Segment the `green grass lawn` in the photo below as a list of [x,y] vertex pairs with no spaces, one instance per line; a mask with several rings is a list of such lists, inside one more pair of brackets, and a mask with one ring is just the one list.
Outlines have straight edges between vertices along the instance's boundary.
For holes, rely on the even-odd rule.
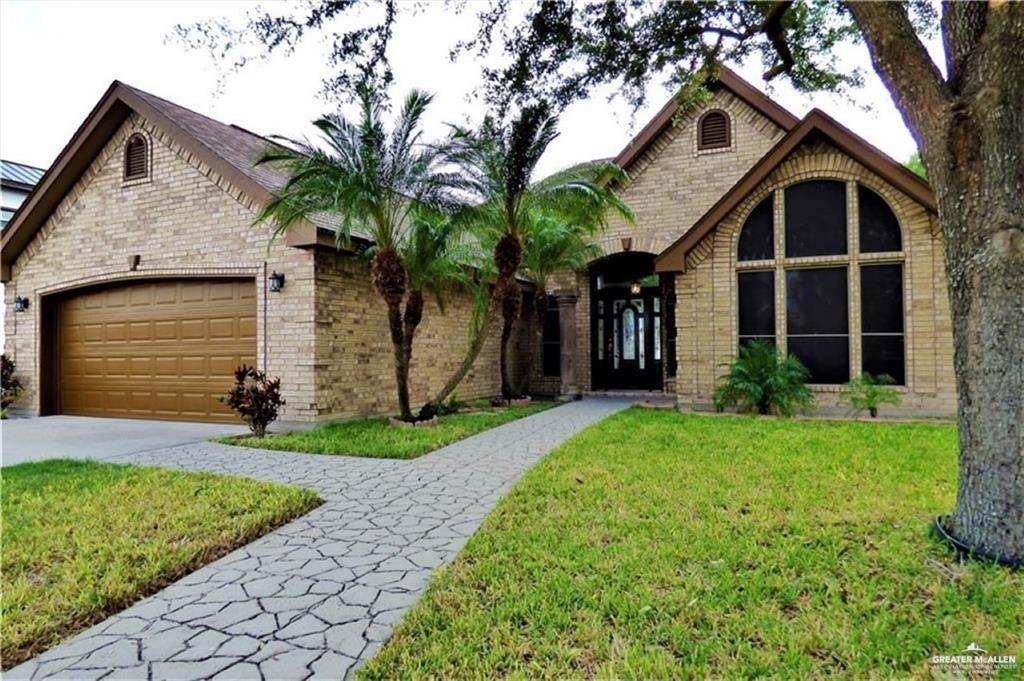
[[362,419],[320,426],[311,430],[269,435],[261,440],[252,436],[239,436],[219,438],[215,441],[225,444],[246,446],[263,449],[320,454],[401,459],[409,459],[417,457],[480,432],[547,409],[557,404],[553,400],[522,406],[495,408],[488,407],[439,417],[439,424],[431,427],[401,428],[390,425],[385,418]]
[[79,461],[53,460],[0,468],[0,493],[2,497],[0,638],[3,668],[10,668],[163,586],[320,504],[318,497],[311,491],[239,478]]
[[547,457],[504,499],[450,567],[442,571],[388,644],[363,670],[363,678],[460,677],[737,678],[930,677],[930,656],[957,654],[974,641],[994,655],[1015,655],[1024,663],[1024,575],[988,565],[958,564],[950,550],[929,535],[931,516],[951,510],[955,500],[957,439],[954,426],[780,420],[692,415],[632,409],[585,431]]

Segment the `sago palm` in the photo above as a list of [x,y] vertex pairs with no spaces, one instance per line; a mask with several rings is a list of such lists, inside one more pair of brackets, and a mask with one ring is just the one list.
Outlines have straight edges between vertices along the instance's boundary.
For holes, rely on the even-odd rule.
[[473,217],[474,224],[486,241],[493,243],[493,258],[496,274],[493,296],[500,306],[503,325],[501,373],[503,398],[513,397],[507,361],[507,340],[520,311],[520,291],[514,279],[523,261],[522,234],[532,217],[543,215],[569,223],[602,227],[610,209],[630,217],[628,208],[609,187],[612,181],[625,182],[625,174],[611,163],[583,164],[554,174],[536,182],[531,181],[537,166],[550,144],[557,136],[557,118],[545,105],[526,107],[509,125],[501,125],[489,117],[476,132],[457,128],[453,135],[452,150],[449,160],[458,165],[465,179],[464,187],[476,202]]
[[370,271],[372,284],[382,298],[387,310],[401,419],[411,420],[408,379],[413,337],[422,315],[422,288],[410,295],[410,271],[405,258],[411,244],[422,244],[422,230],[431,222],[425,216],[441,214],[455,205],[454,177],[444,171],[444,149],[423,143],[420,123],[432,97],[415,89],[408,94],[389,132],[385,124],[383,101],[374,91],[366,89],[359,94],[359,119],[352,121],[338,115],[328,115],[314,122],[321,134],[323,148],[306,141],[279,138],[286,144],[270,147],[255,163],[281,167],[290,177],[261,212],[257,220],[273,223],[275,236],[315,214],[329,214],[340,218],[336,236],[339,246],[349,241],[354,232],[366,235],[374,242]]
[[749,344],[740,347],[738,354],[729,361],[727,374],[721,377],[721,382],[714,392],[715,407],[719,412],[730,406],[737,406],[743,411],[755,411],[762,415],[772,413],[790,417],[796,410],[812,406],[813,396],[806,384],[809,374],[804,365],[793,355],[783,356],[772,341],[755,340]]

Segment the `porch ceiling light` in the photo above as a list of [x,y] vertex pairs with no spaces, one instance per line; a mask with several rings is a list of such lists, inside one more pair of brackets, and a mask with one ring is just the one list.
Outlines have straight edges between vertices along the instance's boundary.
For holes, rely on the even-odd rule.
[[635,281],[630,284],[630,293],[634,295],[639,295],[642,290],[642,286],[639,281]]
[[283,289],[285,282],[285,274],[274,271],[273,273],[268,276],[268,287],[270,292],[279,292]]
[[19,296],[14,298],[13,305],[14,311],[19,313],[27,310],[29,306],[29,302],[28,298]]

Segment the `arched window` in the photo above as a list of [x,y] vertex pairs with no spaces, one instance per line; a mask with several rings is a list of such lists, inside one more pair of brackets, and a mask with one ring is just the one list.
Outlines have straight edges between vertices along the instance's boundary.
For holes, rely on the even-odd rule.
[[703,150],[729,147],[731,143],[731,134],[729,117],[723,111],[715,110],[705,113],[698,122],[698,149]]
[[901,231],[895,215],[883,198],[872,190],[862,185],[858,185],[859,235],[859,250],[866,253],[901,251],[902,246]]
[[769,195],[757,205],[748,217],[742,228],[738,244],[738,260],[745,261],[772,259],[774,255],[774,205],[773,196]]
[[137,133],[130,136],[125,145],[124,166],[124,180],[133,180],[145,178],[149,175],[149,163],[148,144],[146,138],[142,135]]
[[[767,196],[750,214],[737,241],[737,271],[738,339],[740,346],[757,338],[772,340],[802,361],[809,371],[811,384],[841,384],[858,373],[889,374],[899,386],[906,383],[903,288],[904,271],[901,232],[896,216],[878,194],[862,185],[823,179],[803,182],[785,187],[784,252],[779,254],[770,246],[777,237],[771,214],[774,194]],[[847,244],[847,200],[851,192],[857,191],[859,210],[852,228],[859,236],[858,242]],[[850,279],[859,280],[860,297],[850,297]],[[851,308],[861,327],[850,329]],[[859,366],[851,366],[851,357],[859,359]],[[777,315],[776,301],[785,311]]]

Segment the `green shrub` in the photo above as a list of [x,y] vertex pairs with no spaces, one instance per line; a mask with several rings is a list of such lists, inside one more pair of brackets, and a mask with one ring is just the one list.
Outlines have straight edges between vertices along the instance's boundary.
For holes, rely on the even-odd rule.
[[782,356],[772,342],[757,340],[740,348],[738,355],[733,357],[725,365],[729,371],[721,377],[722,382],[713,393],[716,411],[723,411],[726,407],[737,406],[743,411],[790,416],[798,409],[813,405],[813,397],[806,384],[809,373],[802,363],[794,356]]
[[859,412],[867,410],[872,418],[877,418],[879,406],[883,404],[900,405],[901,401],[901,395],[895,388],[889,387],[895,384],[895,380],[887,374],[873,375],[869,373],[863,373],[860,377],[853,379],[842,386],[840,393],[840,399],[851,404],[853,408]]

